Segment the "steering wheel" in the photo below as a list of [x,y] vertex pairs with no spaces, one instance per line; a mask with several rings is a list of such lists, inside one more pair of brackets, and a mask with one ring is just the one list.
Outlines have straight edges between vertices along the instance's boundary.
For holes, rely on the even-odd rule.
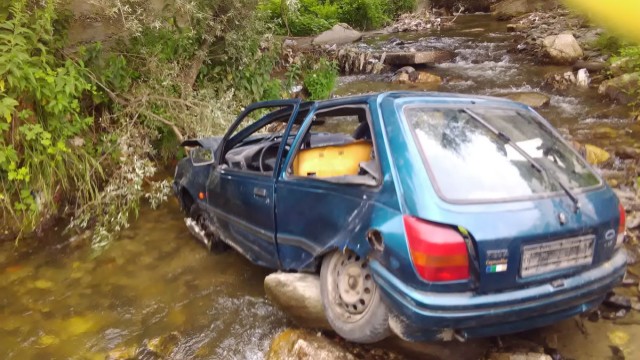
[[[272,171],[273,171],[273,167],[265,162],[265,155],[268,149],[272,148],[275,144],[275,146],[279,146],[281,142],[273,142],[263,147],[260,153],[259,160],[259,167],[261,172]],[[290,147],[286,145],[283,153],[283,157],[289,151]],[[272,168],[270,169],[265,170],[266,165]]]

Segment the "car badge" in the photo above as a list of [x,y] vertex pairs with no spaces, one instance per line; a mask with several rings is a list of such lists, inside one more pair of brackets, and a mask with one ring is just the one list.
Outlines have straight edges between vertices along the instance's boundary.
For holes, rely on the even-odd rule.
[[567,219],[565,214],[561,212],[558,216],[560,224],[563,225],[566,223]]
[[612,240],[616,237],[616,233],[614,229],[609,229],[605,234],[605,239],[608,240]]

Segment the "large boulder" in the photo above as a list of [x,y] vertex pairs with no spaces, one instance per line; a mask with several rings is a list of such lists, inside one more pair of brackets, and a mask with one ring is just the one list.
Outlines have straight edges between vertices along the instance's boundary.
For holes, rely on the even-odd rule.
[[319,277],[317,275],[298,273],[285,273],[279,272],[268,275],[265,279],[264,286],[266,294],[271,301],[291,317],[298,325],[309,328],[332,330],[325,316],[321,298]]
[[348,25],[343,23],[340,23],[333,26],[333,28],[326,31],[320,34],[313,39],[312,42],[313,45],[332,45],[336,44],[338,45],[343,44],[352,43],[361,39],[363,34],[355,30]]
[[450,61],[455,58],[455,53],[444,50],[432,50],[430,51],[398,52],[388,53],[387,52],[383,62],[388,65],[399,66],[423,64],[437,64]]
[[332,360],[355,360],[355,357],[345,349],[324,337],[304,330],[298,330],[288,329],[278,334],[272,341],[266,359],[269,360],[311,360],[315,359]]
[[542,42],[544,54],[548,57],[551,62],[561,65],[571,65],[584,56],[583,50],[573,35],[569,33],[563,33],[558,35],[553,35],[545,37]]
[[491,11],[498,20],[507,20],[532,12],[540,10],[547,10],[557,6],[557,2],[554,0],[505,0],[491,6]]
[[504,94],[500,96],[515,101],[525,104],[534,108],[538,108],[550,105],[550,97],[544,94],[536,92],[519,92],[515,93]]
[[640,72],[635,72],[637,73],[626,74],[607,80],[601,83],[598,90],[599,93],[608,97],[612,100],[616,101],[622,104],[629,104],[638,98],[638,90],[640,86]]

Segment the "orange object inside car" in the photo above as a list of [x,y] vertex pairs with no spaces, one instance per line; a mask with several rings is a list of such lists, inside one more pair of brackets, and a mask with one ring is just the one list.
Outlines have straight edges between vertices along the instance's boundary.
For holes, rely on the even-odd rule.
[[371,141],[357,141],[347,144],[326,146],[300,150],[293,161],[293,175],[300,176],[331,177],[350,175],[358,175],[360,168],[360,163],[371,160],[372,156],[372,145]]

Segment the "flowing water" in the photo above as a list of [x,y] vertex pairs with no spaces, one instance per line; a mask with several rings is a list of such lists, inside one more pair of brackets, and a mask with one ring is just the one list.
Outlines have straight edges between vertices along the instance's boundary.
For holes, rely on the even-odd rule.
[[[100,256],[94,257],[85,241],[70,241],[55,231],[47,238],[16,247],[10,243],[0,244],[0,359],[102,359],[113,349],[138,347],[145,343],[150,348],[160,340],[174,343],[166,352],[171,359],[262,359],[273,335],[292,323],[265,298],[262,283],[267,271],[252,265],[236,253],[208,254],[187,232],[175,198],[158,210],[144,210],[137,221],[128,229]],[[437,90],[491,95],[515,91],[538,89],[545,74],[566,68],[534,65],[529,59],[508,53],[513,37],[505,32],[505,24],[488,21],[486,16],[462,16],[456,20],[458,27],[446,30],[401,35],[401,40],[417,42],[406,46],[426,46],[456,51],[456,61],[429,70],[447,79]],[[633,311],[619,320],[591,322],[581,318],[570,319],[549,327],[502,338],[504,345],[534,347],[552,342],[567,359],[640,359],[640,315]],[[627,121],[626,109],[614,107],[604,102],[592,91],[573,90],[562,94],[551,94],[551,106],[541,112],[557,126],[567,128],[578,140],[604,146],[633,142],[636,125]],[[496,343],[493,339],[481,339],[465,343],[429,344],[405,344],[395,339],[382,344],[411,358],[432,359],[477,359]],[[377,77],[348,77],[342,79],[338,92],[344,94],[400,88]],[[383,48],[391,35],[368,40],[369,46]],[[626,289],[629,295],[637,296],[636,289]]]

